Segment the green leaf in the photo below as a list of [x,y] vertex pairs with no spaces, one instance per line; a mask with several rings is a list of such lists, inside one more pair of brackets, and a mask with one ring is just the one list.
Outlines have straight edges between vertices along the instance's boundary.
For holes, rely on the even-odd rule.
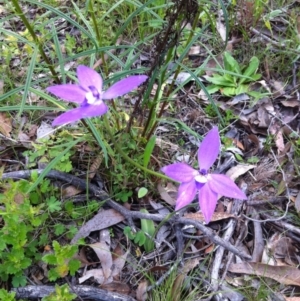
[[14,275],[12,279],[12,283],[14,287],[16,287],[25,286],[27,283],[26,277],[23,275]]
[[15,297],[16,293],[14,292],[8,292],[4,289],[0,289],[0,301],[15,301]]
[[142,198],[148,193],[148,189],[144,187],[141,187],[138,191],[138,198]]
[[220,90],[220,87],[216,85],[209,85],[211,86],[207,86],[207,90],[209,94],[212,94]]
[[74,276],[76,272],[77,272],[81,265],[80,261],[76,259],[71,259],[68,264],[69,269],[71,277],[72,276]]
[[4,250],[6,247],[6,245],[4,241],[2,240],[0,240],[0,251]]
[[62,210],[61,209],[61,202],[57,200],[54,196],[52,196],[46,201],[48,206],[48,210],[52,213],[58,211]]
[[[68,146],[62,151],[60,155],[59,155],[50,162],[47,166],[39,175],[38,179],[32,184],[27,192],[28,193],[29,193],[35,189],[43,180],[44,178],[52,168],[54,168],[56,164],[58,164],[62,156],[63,156],[68,152],[69,152],[71,148],[77,144],[77,143],[82,141],[84,139],[81,137],[77,139],[69,142],[67,144]],[[88,118],[87,120],[89,120]]]
[[261,74],[256,74],[252,76],[252,80],[255,81],[261,78]]
[[249,85],[240,85],[236,88],[235,95],[238,95],[243,93],[247,93],[249,89]]
[[237,74],[241,74],[241,69],[237,61],[233,58],[229,52],[224,52],[224,66],[227,71],[231,71],[237,73]]
[[135,233],[134,234],[129,226],[126,226],[123,231],[124,231],[124,233],[129,239],[133,240],[135,237],[136,236]]
[[222,94],[226,96],[235,96],[236,94],[236,88],[232,87],[225,87],[221,89],[220,89]]
[[156,136],[152,136],[149,140],[145,148],[143,161],[144,167],[147,167],[149,163],[151,156],[152,153],[155,146],[156,138]]
[[58,262],[57,261],[56,255],[52,254],[47,254],[42,257],[42,261],[46,262],[45,263],[54,265]]
[[58,272],[54,269],[50,269],[48,272],[48,279],[51,281],[56,281],[59,277],[60,279],[60,276]]
[[37,62],[38,51],[38,47],[34,47],[34,53],[32,54],[31,61],[29,67],[26,71],[27,75],[26,81],[24,86],[24,90],[22,94],[22,98],[18,115],[20,117],[24,110],[25,105],[28,100],[28,95],[30,86],[32,81],[34,68]]
[[59,236],[60,235],[64,233],[65,231],[66,230],[64,225],[62,224],[55,224],[54,227],[54,231],[55,235]]
[[259,60],[256,56],[252,57],[250,61],[248,66],[243,73],[243,76],[246,76],[240,79],[239,84],[241,84],[248,81],[252,81],[253,80],[246,77],[252,77],[256,72],[258,68],[259,64]]
[[[153,220],[141,219],[141,230],[145,233],[146,233],[151,237],[153,237],[155,233],[155,226]],[[145,242],[144,247],[147,253],[153,250],[154,248],[154,241],[151,239],[147,238],[147,239]],[[149,212],[145,209],[141,209],[140,211],[144,213],[148,213]]]
[[221,76],[217,75],[219,76],[210,77],[206,78],[206,80],[216,85],[223,87],[235,87],[235,83],[232,81],[227,80],[222,76]]
[[146,237],[144,233],[142,231],[138,231],[136,234],[134,241],[134,242],[140,246],[143,246],[144,245],[146,241]]

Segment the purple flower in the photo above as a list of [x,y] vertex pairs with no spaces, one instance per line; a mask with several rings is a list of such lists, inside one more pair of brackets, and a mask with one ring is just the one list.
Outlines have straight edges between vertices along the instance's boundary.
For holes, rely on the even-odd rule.
[[85,118],[100,116],[107,112],[108,108],[103,101],[121,96],[129,92],[137,87],[147,80],[148,77],[144,75],[131,76],[121,80],[114,84],[106,91],[102,91],[103,81],[100,75],[92,69],[83,65],[79,65],[77,68],[77,75],[79,84],[66,84],[51,86],[46,89],[47,91],[64,100],[80,104],[79,107],[68,111],[62,114],[55,119],[52,124],[54,126],[76,121]]
[[229,177],[221,174],[209,174],[208,172],[219,154],[220,146],[220,138],[217,127],[213,127],[202,141],[198,151],[198,156],[199,170],[196,170],[184,163],[176,163],[163,167],[162,170],[167,176],[181,183],[178,190],[178,195],[175,209],[178,210],[192,202],[198,192],[199,204],[205,219],[205,223],[209,223],[215,209],[219,195],[239,199],[246,199],[247,197]]

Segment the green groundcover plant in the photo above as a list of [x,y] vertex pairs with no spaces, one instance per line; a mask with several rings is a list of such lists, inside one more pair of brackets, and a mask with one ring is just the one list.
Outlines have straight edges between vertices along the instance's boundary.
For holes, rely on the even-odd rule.
[[261,74],[256,74],[259,66],[259,60],[255,56],[251,58],[248,66],[240,66],[239,64],[233,57],[229,52],[225,52],[223,57],[224,59],[224,69],[219,71],[222,74],[216,73],[211,77],[205,78],[213,84],[207,88],[210,93],[215,93],[213,92],[219,91],[226,96],[235,96],[244,93],[253,94],[253,96],[257,96],[255,91],[250,91],[250,83],[254,82],[261,78]]

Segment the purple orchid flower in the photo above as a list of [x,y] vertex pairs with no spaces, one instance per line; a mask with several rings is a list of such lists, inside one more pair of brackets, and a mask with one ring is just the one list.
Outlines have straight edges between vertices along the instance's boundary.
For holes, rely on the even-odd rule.
[[221,174],[209,174],[208,172],[216,159],[219,153],[221,143],[219,133],[217,127],[213,127],[202,141],[198,151],[198,156],[199,170],[196,170],[184,163],[176,163],[163,167],[162,170],[167,176],[181,183],[179,187],[175,210],[178,210],[192,202],[198,190],[199,204],[207,224],[210,222],[216,206],[219,195],[243,200],[248,198],[230,178]]
[[114,84],[106,91],[102,91],[103,81],[100,75],[92,69],[83,65],[79,65],[77,68],[77,75],[79,84],[66,84],[50,86],[45,90],[64,100],[80,104],[79,108],[72,109],[62,114],[55,119],[52,124],[54,126],[76,121],[85,118],[100,116],[106,113],[108,109],[107,105],[102,101],[115,98],[124,95],[137,87],[146,81],[148,77],[144,75],[131,76],[121,80]]

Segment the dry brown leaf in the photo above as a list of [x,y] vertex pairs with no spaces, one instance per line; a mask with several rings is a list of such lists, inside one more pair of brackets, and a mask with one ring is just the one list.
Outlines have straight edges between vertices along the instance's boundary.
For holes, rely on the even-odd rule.
[[187,274],[199,264],[200,260],[200,258],[195,258],[193,259],[187,260],[184,264],[183,268],[179,270],[179,274],[176,278],[173,285],[171,296],[171,300],[176,301],[180,301],[182,300],[181,296],[183,285],[186,280],[186,278]]
[[181,274],[176,277],[176,278],[173,285],[171,295],[171,300],[174,301],[180,301],[182,300],[181,296],[183,284],[185,279],[186,279],[186,275],[185,274]]
[[4,113],[0,112],[0,133],[1,133],[6,137],[11,137],[10,135],[11,129],[12,131],[11,119]]
[[183,267],[181,271],[183,274],[187,274],[188,273],[198,265],[200,261],[200,258],[199,257],[197,258],[190,259],[185,262]]
[[200,45],[197,45],[190,47],[190,49],[188,53],[189,56],[193,56],[200,55],[201,51],[201,47]]
[[274,80],[270,80],[269,83],[272,88],[272,96],[275,98],[279,97],[285,94],[286,93],[285,90],[285,84],[283,82]]
[[145,280],[141,282],[140,282],[137,289],[136,293],[136,297],[137,301],[146,301],[147,299],[147,294],[148,282],[149,281]]
[[213,252],[215,249],[215,245],[213,244],[209,246],[205,249],[204,253],[206,254],[209,254]]
[[99,259],[101,263],[103,274],[103,275],[107,280],[112,274],[112,264],[113,266],[112,254],[111,254],[109,246],[104,242],[100,242],[93,244],[89,245],[94,251]]
[[67,198],[77,195],[83,191],[78,189],[74,186],[70,185],[65,188],[63,188],[62,192],[62,196],[65,198]]
[[[3,94],[4,82],[3,80],[0,80],[0,95],[2,95]],[[1,7],[0,9],[0,14],[1,12]]]
[[110,251],[105,247],[104,243],[95,243],[97,244],[90,245],[96,253],[99,258],[101,262],[102,268],[88,270],[83,276],[79,278],[79,283],[81,283],[88,279],[92,277],[100,284],[108,284],[113,282],[113,277],[116,277],[120,273],[124,266],[128,255],[130,250],[129,250],[122,256],[118,257],[112,262],[112,255]]
[[296,107],[300,106],[300,104],[298,100],[282,100],[281,103],[283,106],[288,107]]
[[247,262],[249,263],[239,263],[230,265],[228,270],[233,273],[253,275],[261,277],[265,277],[273,279],[281,284],[290,285],[300,286],[300,270],[294,267],[288,266],[275,266],[259,263]]
[[223,41],[226,41],[226,35],[227,31],[225,26],[222,20],[221,16],[222,12],[220,10],[218,19],[216,23],[216,28],[220,36]]
[[295,207],[298,214],[300,211],[300,191],[299,191],[295,200]]
[[161,148],[162,149],[168,149],[170,153],[171,152],[174,152],[178,150],[179,148],[180,147],[176,144],[174,144],[168,141],[164,141],[164,140],[158,137],[156,139],[155,145]]
[[123,268],[126,262],[128,254],[129,254],[130,250],[128,249],[125,254],[116,258],[113,262],[113,266],[112,275],[114,278],[119,275]]
[[115,292],[120,294],[127,295],[129,294],[131,290],[129,286],[125,283],[120,282],[116,281],[112,281],[114,282],[108,283],[101,285],[101,289],[103,289],[107,290],[111,292]]
[[279,266],[280,265],[285,265],[298,266],[299,262],[298,259],[298,255],[297,255],[299,251],[293,243],[292,239],[281,234],[283,233],[275,232],[268,240],[263,256],[262,263],[265,263]]
[[234,181],[239,177],[255,167],[256,167],[255,165],[239,164],[229,169],[226,173],[226,175]]
[[272,124],[269,128],[270,133],[273,135],[275,135],[275,143],[277,147],[278,151],[279,152],[283,152],[285,148],[283,136],[281,125],[276,123],[272,123]]
[[276,135],[275,139],[275,143],[277,147],[279,152],[283,152],[285,149],[284,141],[282,131],[282,129],[280,129]]
[[298,14],[296,21],[297,29],[298,37],[300,40],[300,17]]
[[90,269],[92,270],[88,270],[81,278],[80,276],[78,280],[80,284],[92,277],[100,284],[108,283],[112,282],[112,277],[111,277],[108,279],[105,278],[103,274],[103,270],[101,269]]
[[[167,203],[172,206],[175,206],[176,202],[176,198],[177,190],[175,186],[173,184],[169,183],[165,187],[163,186],[159,183],[157,186],[157,188],[162,199]],[[169,194],[173,194],[174,197],[173,197]]]
[[113,209],[108,209],[110,210],[102,210],[90,220],[80,228],[76,235],[74,237],[71,242],[71,245],[75,243],[81,238],[87,237],[92,231],[101,230],[107,228],[120,222],[124,220],[124,216],[120,214],[120,213]]
[[245,149],[243,143],[237,139],[233,139],[234,144],[240,149],[244,151]]
[[[232,217],[236,217],[232,214],[231,214],[224,212],[214,212],[212,218],[211,217],[211,222],[226,219]],[[201,212],[197,212],[195,213],[188,213],[184,215],[185,218],[189,218],[194,220],[203,222],[206,220]]]
[[102,153],[100,154],[96,157],[94,158],[93,162],[90,167],[89,170],[89,176],[88,174],[89,179],[95,178],[94,177],[100,166],[103,160],[103,156]]
[[285,297],[285,300],[288,301],[300,301],[300,297]]
[[80,261],[81,263],[81,267],[84,267],[86,265],[90,264],[90,263],[87,258],[86,255],[86,247],[82,247],[79,252],[79,253],[74,255],[73,258],[74,259],[76,259]]

